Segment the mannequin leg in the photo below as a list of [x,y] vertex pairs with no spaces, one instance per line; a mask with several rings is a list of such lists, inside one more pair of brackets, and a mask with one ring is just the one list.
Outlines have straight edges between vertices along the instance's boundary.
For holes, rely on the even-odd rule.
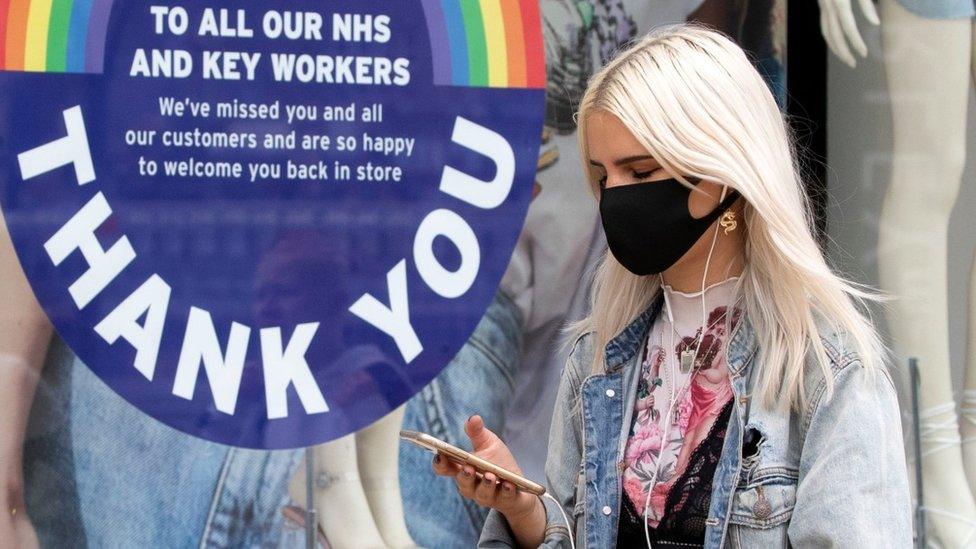
[[[967,353],[967,365],[962,403],[960,411],[962,418],[960,428],[963,441],[962,449],[964,462],[971,492],[976,496],[976,252],[974,258],[970,273],[968,334]],[[976,59],[976,51],[974,51],[974,59]]]
[[[976,253],[974,253],[972,264],[969,271],[969,337],[967,338],[966,377],[963,388],[961,412],[962,420],[960,427],[962,434],[962,453],[963,461],[966,465],[966,475],[969,479],[969,490],[976,498]],[[973,83],[976,84],[976,38],[972,42],[970,55]],[[976,37],[976,18],[972,19],[972,36]]]
[[368,427],[358,432],[356,436],[357,453],[359,468],[363,478],[363,486],[375,521],[386,544],[393,548],[417,547],[407,529],[399,486],[398,461],[400,440],[398,435],[407,405],[403,405]]
[[888,318],[896,359],[903,365],[908,357],[918,357],[921,374],[920,402],[923,413],[923,478],[930,537],[946,547],[962,547],[976,542],[976,503],[966,481],[951,383],[948,331],[947,263],[947,238],[949,217],[956,200],[965,159],[965,136],[971,48],[971,24],[968,19],[936,20],[923,18],[906,10],[894,0],[880,0],[880,12],[885,71],[891,99],[893,123],[893,160],[891,181],[882,208],[879,229],[878,260],[881,288],[897,297],[890,305]]
[[[961,409],[962,418],[961,427],[963,441],[963,458],[966,465],[969,484],[972,493],[976,498],[976,254],[975,252],[970,273],[967,359],[963,398]],[[976,38],[971,45],[971,73],[974,84],[976,84]],[[972,35],[976,37],[976,19],[972,19]]]
[[[357,464],[355,434],[351,434],[339,439],[314,447],[316,471],[314,476],[315,504],[319,523],[332,549],[360,548],[382,548],[386,546],[374,520],[361,481]],[[304,506],[306,501],[305,478],[305,460],[291,479],[289,486],[289,496],[299,505]]]

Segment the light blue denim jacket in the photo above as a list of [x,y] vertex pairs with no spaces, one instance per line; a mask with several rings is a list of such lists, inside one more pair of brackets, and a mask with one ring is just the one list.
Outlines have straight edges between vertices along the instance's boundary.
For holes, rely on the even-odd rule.
[[[843,335],[824,329],[821,336],[829,357],[834,383],[832,398],[825,397],[825,378],[812,353],[805,368],[804,387],[808,398],[802,412],[786,409],[771,410],[749,400],[750,375],[758,368],[756,335],[745,315],[732,332],[727,356],[735,404],[714,480],[705,536],[705,548],[737,547],[910,547],[912,542],[911,509],[898,403],[893,383],[885,370],[870,376]],[[639,352],[662,302],[660,296],[605,347],[606,371],[590,374],[593,334],[578,337],[562,375],[550,433],[545,485],[569,517],[578,547],[604,548],[615,546],[620,515],[622,458],[632,416],[639,372]],[[478,546],[488,548],[516,546],[513,535],[502,513],[490,510]],[[554,502],[544,497],[547,519],[543,547],[569,547],[566,526]],[[743,433],[755,429],[761,435],[757,451],[742,459]]]

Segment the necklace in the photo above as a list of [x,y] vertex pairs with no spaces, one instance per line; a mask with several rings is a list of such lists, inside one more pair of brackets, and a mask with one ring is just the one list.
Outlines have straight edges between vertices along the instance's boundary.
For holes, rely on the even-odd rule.
[[[662,316],[661,320],[668,323],[670,330],[670,348],[664,348],[664,335],[665,327],[661,329],[659,335],[659,348],[664,357],[658,368],[658,373],[654,378],[649,380],[652,386],[662,387],[666,382],[670,395],[670,399],[673,403],[676,395],[673,371],[673,363],[671,368],[666,367],[674,360],[670,355],[677,350],[674,344],[674,336],[682,337],[670,320],[670,314],[666,317]],[[680,363],[681,374],[687,374],[694,368],[693,376],[702,365],[696,363],[697,356],[704,333],[708,331],[721,321],[726,320],[726,334],[730,333],[729,321],[731,317],[728,313],[736,308],[743,297],[739,294],[731,303],[727,305],[725,311],[703,329],[699,329],[692,342],[696,344],[694,350],[687,348],[681,352]],[[650,350],[651,341],[648,341],[648,350]],[[665,300],[665,307],[669,307],[667,300]],[[653,355],[650,360],[654,360]]]
[[[662,456],[670,436],[670,429],[678,419],[676,415],[680,414],[676,404],[688,389],[701,364],[696,364],[694,359],[698,351],[697,347],[687,362],[688,370],[684,368],[686,361],[685,356],[686,350],[682,354],[682,374],[692,370],[687,382],[682,384],[680,391],[676,391],[673,359],[669,356],[675,351],[674,336],[679,335],[672,322],[668,320],[670,327],[670,348],[666,350],[663,343],[664,337],[664,327],[659,332],[659,350],[664,353],[663,361],[658,365],[658,376],[653,382],[654,386],[659,386],[663,367],[670,395],[670,399],[666,408],[666,416],[651,421],[664,421],[660,447],[655,460],[655,469],[649,485],[643,513],[646,527],[647,513],[651,493],[658,481],[657,477],[661,462]],[[721,320],[726,319],[726,335],[729,328],[728,321],[729,317],[728,312],[739,303],[741,296],[738,296],[731,305],[727,305],[722,315],[710,323],[704,329],[700,330],[696,338],[699,342],[705,332],[712,328]],[[652,363],[656,359],[651,357]],[[651,347],[649,338],[648,347]]]
[[[680,355],[680,369],[683,374],[687,374],[695,363],[704,334],[716,325],[720,321],[729,319],[729,310],[738,304],[741,296],[736,298],[732,304],[726,306],[725,311],[708,325],[698,329],[695,337],[692,341],[695,345],[694,351],[690,347],[690,345],[683,350]],[[672,349],[669,350],[669,354],[675,350],[673,344],[673,336],[676,335],[683,337],[677,331],[672,320],[667,320],[672,332]],[[729,327],[728,321],[726,324],[726,334],[728,333]],[[662,346],[663,344],[663,333],[662,335]]]
[[[704,330],[700,330],[692,342],[697,344],[695,350],[687,349],[681,352],[680,369],[683,374],[688,373],[695,361],[703,334],[715,326],[720,321],[729,319],[729,308],[737,306],[740,300],[738,297],[731,306],[727,306],[723,314],[710,323]],[[660,386],[662,381],[661,370],[670,359],[670,354],[676,350],[674,344],[674,335],[682,337],[678,332],[671,321],[667,320],[670,329],[670,347],[666,349],[663,342],[665,329],[661,329],[659,335],[659,346],[660,352],[664,353],[664,360],[659,368],[658,375],[650,381],[653,386]],[[730,326],[726,322],[726,332],[727,334]],[[665,367],[666,372],[670,373]],[[663,317],[661,321],[665,321]],[[666,380],[670,383],[671,380]]]
[[[670,354],[675,351],[674,338],[675,334],[681,337],[670,321],[668,321],[671,328],[669,335],[670,339],[670,348],[666,350],[663,343],[665,330],[661,328],[659,336],[659,350],[665,354],[659,368],[657,380],[661,380],[662,368],[666,377],[663,381],[670,393],[670,397],[667,409],[664,429],[670,432],[670,427],[679,419],[675,416],[680,413],[676,405],[691,385],[692,380],[702,365],[695,361],[698,350],[697,346],[694,351],[686,350],[682,352],[681,368],[682,374],[691,373],[686,382],[682,384],[680,390],[676,390],[673,359]],[[700,330],[696,337],[699,341],[705,332],[712,328],[721,320],[730,318],[729,311],[740,302],[737,298],[732,304],[727,306],[725,311],[721,316],[710,323],[704,330]],[[662,435],[662,445],[658,453],[655,466],[659,468],[661,456],[665,448],[665,442],[670,434],[665,431]],[[729,325],[726,321],[726,334],[728,334]],[[686,353],[690,353],[690,358],[686,358]],[[648,489],[652,490],[653,486]]]

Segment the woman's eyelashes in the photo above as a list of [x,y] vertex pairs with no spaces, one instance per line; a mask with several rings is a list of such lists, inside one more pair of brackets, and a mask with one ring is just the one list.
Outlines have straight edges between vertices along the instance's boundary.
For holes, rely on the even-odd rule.
[[[663,168],[654,169],[645,171],[632,171],[631,174],[633,179],[632,183],[640,183],[644,182],[653,174]],[[598,183],[601,188],[606,188],[607,176],[605,173],[603,176],[598,179]]]

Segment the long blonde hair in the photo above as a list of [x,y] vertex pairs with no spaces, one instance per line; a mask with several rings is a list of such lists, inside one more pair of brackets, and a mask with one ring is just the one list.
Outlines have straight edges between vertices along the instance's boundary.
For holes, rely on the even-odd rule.
[[[818,314],[837,331],[846,333],[865,368],[883,368],[888,353],[868,314],[867,301],[887,299],[870,288],[837,275],[829,267],[813,235],[814,218],[803,184],[793,132],[767,85],[740,47],[725,35],[695,22],[660,26],[622,52],[591,78],[577,114],[580,155],[593,194],[599,195],[599,184],[589,166],[586,127],[588,115],[598,109],[616,116],[660,164],[688,186],[687,175],[717,181],[737,190],[745,200],[743,214],[746,229],[745,264],[739,283],[745,315],[755,330],[759,348],[753,395],[766,406],[788,403],[799,408],[804,400],[803,382],[805,358],[812,349],[827,379],[829,395],[833,378],[817,319]],[[593,373],[604,370],[604,346],[650,304],[660,289],[659,276],[634,276],[606,251],[594,274],[589,316],[566,327],[572,337],[595,331]]]

